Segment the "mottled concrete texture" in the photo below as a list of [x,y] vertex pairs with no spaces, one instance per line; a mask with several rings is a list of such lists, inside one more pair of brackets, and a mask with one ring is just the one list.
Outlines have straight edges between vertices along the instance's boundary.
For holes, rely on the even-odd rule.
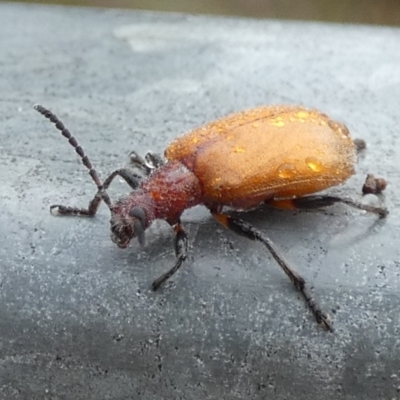
[[[400,30],[393,28],[199,17],[126,11],[31,6],[1,3],[0,8],[0,161],[1,179],[0,238],[0,399],[8,399],[357,399],[400,399],[400,221],[400,110]],[[243,217],[267,233],[288,260],[312,283],[314,295],[331,314],[337,331],[333,334],[319,330],[299,295],[264,248],[222,229],[201,206],[184,213],[183,220],[190,238],[190,258],[180,272],[158,293],[151,292],[151,281],[173,264],[172,232],[165,222],[157,222],[148,230],[146,247],[141,249],[136,242],[123,251],[109,241],[109,214],[104,206],[94,220],[58,218],[49,215],[49,204],[86,205],[96,189],[70,146],[53,127],[31,108],[35,102],[51,107],[78,138],[102,176],[126,163],[129,150],[162,152],[172,138],[207,121],[244,108],[271,103],[300,104],[315,107],[346,123],[354,136],[366,139],[369,149],[360,157],[357,176],[330,192],[359,199],[365,175],[370,172],[388,179],[389,185],[383,198],[391,212],[385,221],[338,204],[326,211],[292,213],[268,209],[248,213]],[[119,181],[111,189],[113,198],[129,190]]]

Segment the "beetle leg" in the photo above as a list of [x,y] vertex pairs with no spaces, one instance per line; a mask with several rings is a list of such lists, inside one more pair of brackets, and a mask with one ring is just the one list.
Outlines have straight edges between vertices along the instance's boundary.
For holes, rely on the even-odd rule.
[[372,174],[367,174],[365,182],[362,188],[362,191],[363,195],[370,194],[380,195],[386,188],[388,183],[384,178],[376,177]]
[[308,291],[305,286],[306,283],[303,277],[298,273],[292,269],[275,248],[270,239],[250,224],[240,219],[235,218],[228,215],[215,212],[212,212],[213,215],[222,225],[240,235],[252,240],[261,242],[268,250],[295,286],[302,294],[308,306],[314,315],[318,323],[326,329],[333,332],[333,328],[328,315],[321,310]]
[[336,203],[343,203],[351,207],[377,214],[382,218],[388,214],[388,210],[384,207],[378,207],[364,204],[351,199],[336,197],[337,196],[321,195],[316,195],[312,196],[307,196],[293,199],[283,200],[271,200],[267,202],[269,204],[274,207],[286,209],[316,209],[324,207],[330,206]]
[[133,166],[138,168],[146,174],[144,175],[149,175],[156,169],[165,164],[164,159],[160,155],[150,152],[146,154],[144,159],[140,156],[134,151],[132,151],[129,156],[130,162]]
[[162,156],[152,152],[148,152],[145,156],[146,163],[148,167],[149,167],[153,170],[158,168],[164,165],[165,163],[165,161]]
[[356,148],[357,153],[359,153],[366,148],[366,143],[363,139],[357,138],[356,137],[353,141],[354,144]]
[[131,166],[137,168],[142,171],[145,175],[149,175],[151,171],[151,169],[146,165],[146,161],[138,154],[134,151],[130,151],[132,152],[129,155],[129,162]]
[[177,271],[185,260],[187,256],[188,239],[183,227],[179,221],[178,223],[173,226],[173,228],[176,234],[174,242],[175,253],[177,258],[174,266],[169,270],[158,278],[153,281],[152,286],[153,290],[156,290]]
[[51,213],[55,215],[59,215],[88,216],[94,216],[96,213],[103,197],[103,192],[107,190],[113,180],[117,176],[119,176],[126,181],[126,182],[132,189],[136,189],[139,185],[141,181],[141,177],[137,175],[126,169],[119,169],[112,172],[106,179],[103,184],[94,197],[90,202],[87,209],[83,208],[70,207],[61,205],[52,205],[50,208]]

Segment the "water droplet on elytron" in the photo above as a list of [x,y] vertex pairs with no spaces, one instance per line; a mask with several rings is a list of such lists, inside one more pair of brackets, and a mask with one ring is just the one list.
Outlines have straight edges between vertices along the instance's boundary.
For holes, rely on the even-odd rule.
[[275,126],[279,128],[283,127],[285,125],[285,121],[284,120],[281,116],[276,116],[278,117],[270,118],[268,121],[270,124]]
[[328,123],[329,127],[338,133],[344,138],[348,138],[350,134],[346,126],[343,124],[335,121],[329,120]]
[[311,157],[307,157],[305,160],[306,163],[309,168],[315,172],[319,172],[323,169],[323,165],[320,161],[315,158]]
[[281,164],[277,169],[277,173],[280,178],[288,179],[293,177],[297,174],[297,170],[294,164],[286,163],[285,164]]
[[301,111],[300,111],[295,114],[297,118],[302,119],[306,119],[310,117],[310,112],[303,110]]

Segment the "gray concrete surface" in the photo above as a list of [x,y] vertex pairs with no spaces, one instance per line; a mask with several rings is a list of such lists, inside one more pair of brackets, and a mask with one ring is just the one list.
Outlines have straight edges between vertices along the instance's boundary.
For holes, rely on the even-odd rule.
[[[0,399],[21,399],[400,399],[400,248],[399,244],[400,166],[400,29],[391,28],[198,17],[125,11],[32,6],[2,3],[0,7],[0,200]],[[201,206],[186,212],[183,219],[191,241],[190,260],[165,288],[154,294],[150,282],[173,263],[172,233],[166,224],[158,221],[150,228],[144,250],[135,243],[125,251],[117,248],[109,239],[109,217],[105,206],[94,220],[53,218],[47,210],[52,203],[86,205],[96,189],[71,148],[53,127],[31,108],[35,102],[52,108],[78,138],[102,176],[126,163],[129,150],[162,152],[171,139],[188,130],[227,113],[262,104],[301,104],[320,109],[347,124],[354,136],[366,139],[369,149],[361,156],[357,175],[332,193],[359,198],[365,174],[371,172],[388,179],[389,185],[383,200],[391,211],[385,221],[339,205],[325,211],[292,213],[266,209],[245,214],[245,218],[267,233],[283,253],[312,283],[315,296],[332,315],[336,330],[333,335],[319,330],[298,293],[263,248],[220,228]],[[128,191],[125,185],[117,182],[111,192],[114,198]]]

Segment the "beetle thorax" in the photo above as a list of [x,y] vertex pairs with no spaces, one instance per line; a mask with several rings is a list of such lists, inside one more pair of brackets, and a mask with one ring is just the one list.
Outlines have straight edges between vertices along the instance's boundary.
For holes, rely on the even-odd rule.
[[132,238],[138,237],[139,241],[143,241],[144,232],[151,224],[156,219],[162,219],[173,225],[178,222],[183,211],[202,202],[202,194],[199,182],[195,175],[182,164],[178,162],[169,162],[152,173],[147,179],[143,181],[139,188],[117,202],[113,207],[110,223],[111,223],[111,238],[118,246],[123,248],[127,246]]
[[202,193],[199,182],[195,175],[190,171],[181,162],[173,161],[166,164],[158,169],[140,186],[144,193],[148,194],[151,199],[154,209],[154,219],[163,219],[172,224],[177,223],[184,210],[192,207],[202,202]]

